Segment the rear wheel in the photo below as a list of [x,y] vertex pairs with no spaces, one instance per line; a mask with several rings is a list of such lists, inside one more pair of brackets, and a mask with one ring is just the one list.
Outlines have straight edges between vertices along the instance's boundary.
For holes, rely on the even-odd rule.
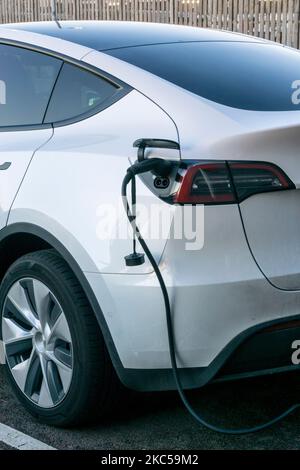
[[7,272],[0,288],[1,334],[4,345],[8,375],[18,398],[32,415],[49,424],[64,426],[88,421],[107,413],[113,405],[120,388],[95,317],[78,281],[64,260],[54,250],[44,250],[26,255],[15,262]]

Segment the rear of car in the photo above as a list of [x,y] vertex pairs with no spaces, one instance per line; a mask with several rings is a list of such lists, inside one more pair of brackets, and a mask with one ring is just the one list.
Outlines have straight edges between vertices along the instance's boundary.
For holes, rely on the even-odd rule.
[[[203,383],[217,373],[223,376],[248,375],[290,369],[298,366],[292,362],[293,348],[300,334],[298,319],[299,311],[300,264],[299,217],[299,144],[300,104],[299,95],[300,55],[298,51],[251,38],[247,41],[195,42],[176,44],[160,44],[110,50],[106,53],[150,72],[176,86],[158,91],[143,86],[143,91],[162,105],[175,122],[178,130],[181,153],[180,183],[167,202],[181,205],[204,204],[203,246],[197,246],[197,237],[194,232],[194,248],[189,238],[168,240],[161,265],[172,278],[171,285],[174,290],[174,309],[177,343],[180,347],[180,361],[185,367],[204,368],[197,375],[196,384]],[[174,227],[182,213],[181,207],[174,212]]]

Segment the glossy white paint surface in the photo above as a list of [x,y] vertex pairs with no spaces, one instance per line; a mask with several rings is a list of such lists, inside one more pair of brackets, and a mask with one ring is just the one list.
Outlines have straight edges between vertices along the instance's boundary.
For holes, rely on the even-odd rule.
[[[52,134],[52,129],[46,129],[42,130],[7,132],[0,132],[0,228],[3,228],[6,224],[10,208],[34,153],[39,148],[51,138]],[[6,162],[11,164],[8,169],[1,170],[1,166]]]
[[[133,142],[142,137],[164,138],[177,141],[177,130],[170,118],[157,106],[138,92],[133,91],[118,102],[95,116],[72,125],[55,128],[53,138],[35,156],[14,204],[10,216],[10,223],[25,221],[36,224],[49,232],[59,239],[76,258],[83,271],[110,273],[122,273],[129,272],[135,274],[152,270],[148,262],[139,267],[127,268],[123,257],[132,253],[131,230],[127,239],[120,239],[114,229],[120,228],[120,233],[128,233],[129,225],[122,205],[121,192],[121,184],[127,169],[130,165],[129,159],[136,160],[137,149],[133,148]],[[138,182],[139,201],[149,209],[151,204],[164,207],[165,211],[172,213],[173,207],[161,202],[144,184]],[[109,236],[102,237],[102,222],[108,211],[117,213]],[[148,240],[157,260],[161,257],[167,237]],[[154,149],[151,153],[155,156],[160,151]],[[177,150],[173,155],[179,156]]]

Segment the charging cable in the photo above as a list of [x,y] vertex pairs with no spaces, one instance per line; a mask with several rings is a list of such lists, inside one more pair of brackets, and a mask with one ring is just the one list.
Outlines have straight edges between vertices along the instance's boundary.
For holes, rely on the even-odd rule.
[[[279,415],[268,421],[260,425],[247,428],[234,429],[230,429],[219,427],[208,422],[197,412],[193,408],[187,398],[182,385],[177,364],[173,329],[172,316],[168,291],[159,267],[152,254],[147,244],[143,238],[136,223],[135,207],[130,209],[127,196],[127,187],[130,182],[135,179],[136,175],[151,171],[165,177],[170,171],[172,163],[159,158],[152,158],[147,160],[143,160],[135,163],[128,169],[123,181],[121,190],[123,203],[128,219],[132,227],[134,235],[138,240],[152,266],[158,280],[163,296],[165,309],[167,328],[170,357],[175,384],[182,402],[187,410],[198,423],[211,430],[219,433],[231,435],[239,435],[261,431],[272,426],[285,418],[300,407],[300,403],[292,406]],[[135,180],[132,189],[132,201],[136,202],[136,187]]]

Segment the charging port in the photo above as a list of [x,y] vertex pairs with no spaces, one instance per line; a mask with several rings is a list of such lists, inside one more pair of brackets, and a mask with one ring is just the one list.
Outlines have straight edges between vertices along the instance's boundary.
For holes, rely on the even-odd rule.
[[154,180],[154,187],[158,189],[165,189],[169,187],[170,181],[168,177],[156,177]]

